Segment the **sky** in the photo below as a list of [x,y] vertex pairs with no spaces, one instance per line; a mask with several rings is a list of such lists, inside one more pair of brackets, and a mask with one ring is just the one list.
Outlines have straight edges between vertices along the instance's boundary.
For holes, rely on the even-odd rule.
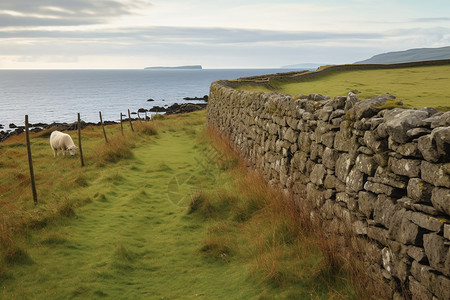
[[141,69],[148,66],[171,66],[200,64],[205,68],[276,68],[286,65],[306,63],[325,64],[353,63],[381,53],[411,49],[450,46],[450,1],[446,0],[319,0],[313,1],[297,0],[66,0],[0,0],[0,69]]

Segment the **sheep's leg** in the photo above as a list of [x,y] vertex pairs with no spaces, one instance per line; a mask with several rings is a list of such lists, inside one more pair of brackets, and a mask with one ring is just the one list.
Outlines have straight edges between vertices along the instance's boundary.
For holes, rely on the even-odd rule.
[[54,153],[54,157],[57,157],[57,149],[55,148],[53,148]]

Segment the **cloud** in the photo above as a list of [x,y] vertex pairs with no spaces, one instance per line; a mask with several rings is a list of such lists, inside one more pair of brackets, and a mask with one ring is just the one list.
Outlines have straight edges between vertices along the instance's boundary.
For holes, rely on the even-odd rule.
[[113,18],[136,13],[136,10],[152,5],[146,0],[105,0],[101,1],[83,0],[16,0],[12,1],[4,1],[0,2],[0,27],[19,26],[62,26],[75,25],[96,24],[103,23],[107,20]]
[[427,22],[425,23],[432,22],[437,22],[446,21],[450,21],[450,17],[435,17],[433,18],[418,18],[412,19],[412,22]]

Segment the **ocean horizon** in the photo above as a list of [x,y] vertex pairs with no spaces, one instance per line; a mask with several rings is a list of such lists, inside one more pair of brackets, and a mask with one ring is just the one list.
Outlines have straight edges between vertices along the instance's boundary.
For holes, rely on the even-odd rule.
[[[33,70],[0,70],[0,123],[5,131],[11,130],[9,125],[24,126],[24,116],[28,115],[30,124],[61,122],[71,123],[76,121],[77,113],[81,113],[81,119],[86,122],[99,122],[99,111],[102,112],[103,120],[112,121],[120,121],[120,113],[126,114],[128,109],[134,113],[141,108],[149,109],[155,106],[167,107],[175,103],[180,104],[190,102],[203,103],[199,101],[184,100],[185,97],[202,97],[209,94],[209,88],[212,81],[291,71],[300,69],[208,69],[194,70],[172,69],[156,70],[134,69],[101,69]],[[149,103],[148,99],[155,99]]]

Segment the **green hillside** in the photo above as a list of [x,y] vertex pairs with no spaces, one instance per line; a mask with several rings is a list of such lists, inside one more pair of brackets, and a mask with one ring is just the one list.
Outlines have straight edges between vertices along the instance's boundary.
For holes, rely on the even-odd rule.
[[361,61],[355,63],[357,64],[388,64],[410,62],[422,61],[437,60],[446,59],[450,59],[450,46],[445,47],[437,48],[425,48],[411,49],[404,51],[390,52],[376,55],[368,59]]
[[[305,73],[296,75],[276,76],[268,79],[265,84],[254,84],[249,81],[241,81],[237,83],[237,89],[265,92],[278,92],[292,95],[316,93],[331,96],[345,96],[351,91],[356,89],[362,92],[356,96],[361,100],[387,93],[394,95],[403,102],[405,108],[414,108],[433,107],[441,111],[450,111],[450,104],[448,98],[450,94],[450,61],[443,65],[406,67],[402,68],[391,68],[392,65],[384,65],[374,69],[355,69],[361,65],[330,66],[327,73],[327,67],[322,68],[322,71]],[[373,65],[366,65],[372,68]]]

